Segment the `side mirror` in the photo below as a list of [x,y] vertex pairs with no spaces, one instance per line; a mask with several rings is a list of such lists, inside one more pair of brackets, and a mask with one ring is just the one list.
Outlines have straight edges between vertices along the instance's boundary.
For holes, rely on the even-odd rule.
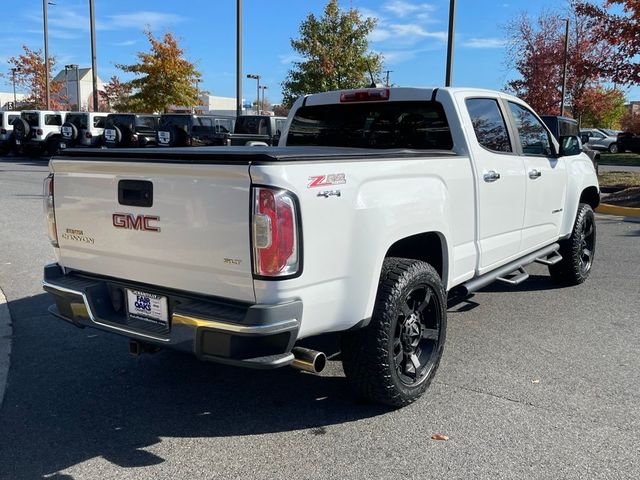
[[579,155],[582,151],[582,146],[580,138],[577,136],[561,136],[559,140],[560,145],[560,149],[559,156],[572,156]]
[[581,140],[583,144],[588,143],[589,141],[589,135],[585,134],[582,134],[581,136]]

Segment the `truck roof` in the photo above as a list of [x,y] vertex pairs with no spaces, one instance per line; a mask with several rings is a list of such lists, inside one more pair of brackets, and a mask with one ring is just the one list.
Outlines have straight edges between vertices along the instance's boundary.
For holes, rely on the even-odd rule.
[[267,163],[281,161],[309,161],[325,159],[336,160],[365,160],[371,158],[385,158],[430,157],[457,156],[455,152],[444,150],[375,149],[368,149],[333,147],[308,147],[304,146],[296,147],[229,147],[216,146],[212,147],[154,148],[144,149],[134,148],[89,150],[85,149],[69,149],[64,151],[64,155],[54,157],[53,160],[90,160],[116,162],[127,162],[180,163],[216,164],[223,163]]

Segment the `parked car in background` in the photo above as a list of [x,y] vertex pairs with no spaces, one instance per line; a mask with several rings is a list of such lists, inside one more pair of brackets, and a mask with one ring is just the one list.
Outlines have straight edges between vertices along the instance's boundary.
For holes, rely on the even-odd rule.
[[598,129],[581,129],[580,133],[583,138],[583,143],[587,143],[592,148],[596,150],[607,151],[610,153],[618,153],[618,148],[617,137],[606,135]]
[[286,123],[286,117],[277,117],[265,115],[240,115],[236,120],[233,133],[218,134],[218,145],[239,146],[274,146],[278,144],[283,129]]
[[158,147],[211,146],[220,145],[218,134],[228,134],[232,131],[234,118],[232,117],[217,117],[205,115],[198,115],[174,113],[168,113],[160,116],[156,139]]
[[82,146],[88,147],[97,146],[103,134],[108,113],[82,112],[69,112],[64,123],[61,128],[61,132],[62,140],[60,144],[60,149]]
[[23,153],[31,155],[41,155],[45,153],[52,155],[56,154],[60,150],[61,134],[61,127],[66,118],[67,112],[63,111],[39,110],[29,110],[21,112],[20,118],[15,120],[13,124],[14,138],[16,149],[19,153]]
[[0,155],[5,155],[12,151],[15,148],[12,123],[17,119],[20,118],[20,112],[10,111],[0,111]]
[[620,152],[625,152],[629,151],[635,153],[640,153],[640,135],[629,132],[623,132],[618,134],[617,139],[618,144],[618,148]]
[[599,128],[597,129],[607,136],[616,137],[620,133],[622,133],[623,132],[619,130],[615,130],[604,128]]
[[156,132],[160,115],[149,114],[117,113],[119,114],[109,114],[106,119],[104,131],[102,137],[102,144],[108,148],[141,147],[156,146]]
[[[546,115],[540,117],[550,130],[557,140],[559,140],[561,136],[576,136],[580,137],[580,132],[577,121],[572,118],[560,116],[552,116]],[[600,154],[598,151],[591,148],[588,143],[582,142],[582,151],[590,157],[597,174],[599,171],[598,165],[600,160]]]

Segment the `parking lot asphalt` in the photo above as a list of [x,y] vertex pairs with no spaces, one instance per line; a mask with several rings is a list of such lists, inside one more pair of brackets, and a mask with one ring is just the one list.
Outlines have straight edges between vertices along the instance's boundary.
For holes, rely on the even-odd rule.
[[[0,415],[0,479],[54,478],[59,479],[161,479],[165,478],[278,479],[446,478],[451,479],[640,479],[640,224],[598,215],[598,245],[593,273],[585,285],[569,288],[556,288],[541,265],[530,266],[531,279],[515,288],[494,284],[450,312],[447,344],[440,368],[424,399],[398,411],[354,402],[347,389],[340,364],[334,360],[320,377],[287,369],[261,372],[201,363],[189,356],[166,352],[134,358],[127,354],[127,340],[94,330],[79,330],[53,318],[46,310],[51,300],[41,291],[42,266],[53,259],[42,221],[41,186],[47,171],[46,161],[0,159],[0,286],[6,295],[13,322],[11,363]],[[431,440],[434,432],[449,435],[449,441]]]

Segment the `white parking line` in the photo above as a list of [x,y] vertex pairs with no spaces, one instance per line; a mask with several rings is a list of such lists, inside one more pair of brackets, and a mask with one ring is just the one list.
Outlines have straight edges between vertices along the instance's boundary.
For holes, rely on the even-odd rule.
[[10,361],[11,343],[11,334],[12,330],[11,325],[11,318],[6,299],[1,289],[0,290],[0,407],[3,401]]

